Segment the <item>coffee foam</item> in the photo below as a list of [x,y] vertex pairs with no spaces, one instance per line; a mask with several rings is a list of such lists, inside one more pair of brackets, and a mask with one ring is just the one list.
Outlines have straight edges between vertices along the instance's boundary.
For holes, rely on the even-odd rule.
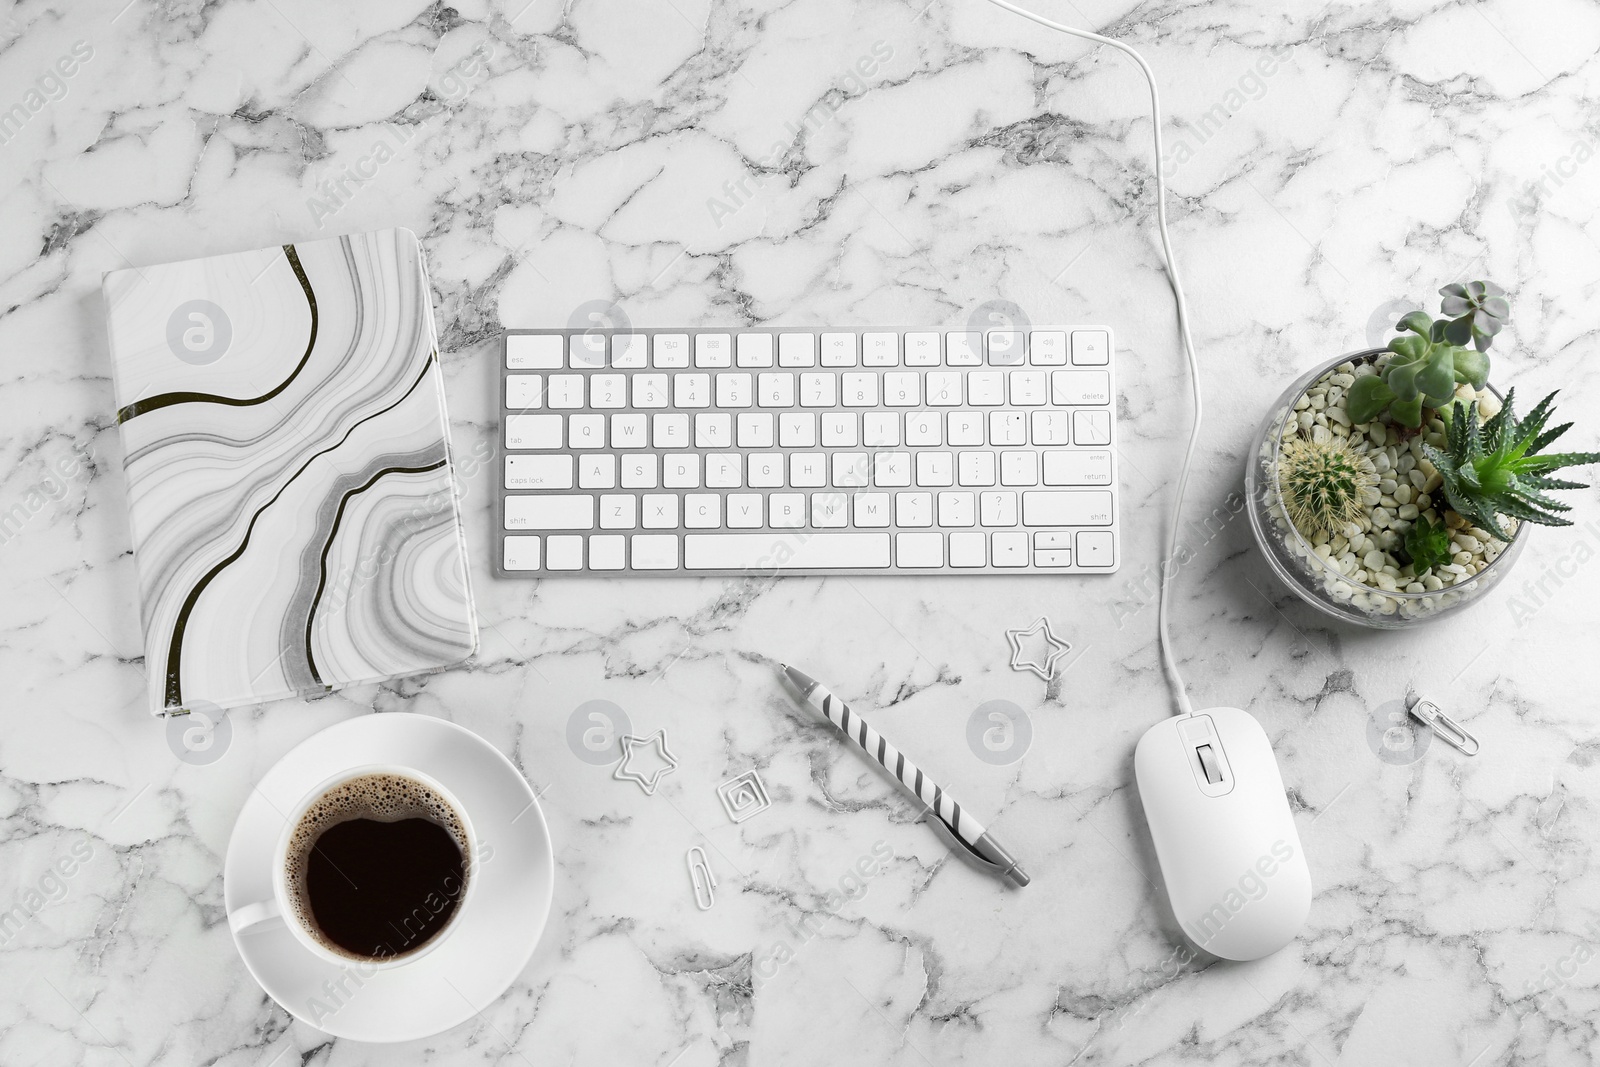
[[358,958],[323,934],[313,916],[306,880],[309,856],[322,834],[335,825],[357,819],[391,822],[421,817],[445,829],[451,835],[463,858],[461,893],[470,879],[473,860],[465,828],[455,808],[435,790],[419,780],[398,774],[376,773],[350,778],[329,788],[306,808],[290,837],[285,863],[289,901],[296,920],[319,944],[340,955]]

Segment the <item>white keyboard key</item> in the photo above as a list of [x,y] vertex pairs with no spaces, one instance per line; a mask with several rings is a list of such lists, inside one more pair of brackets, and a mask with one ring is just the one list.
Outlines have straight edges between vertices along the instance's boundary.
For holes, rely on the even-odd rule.
[[628,389],[626,376],[618,374],[594,374],[589,376],[590,401],[589,407],[600,409],[608,409],[623,408],[627,406]]
[[741,448],[769,448],[774,446],[775,438],[775,417],[769,413],[740,413],[737,417],[736,425],[737,433],[737,445]]
[[679,497],[674,494],[645,494],[641,500],[642,516],[642,527],[648,529],[671,529],[678,527],[678,509]]
[[752,453],[747,458],[747,484],[752,488],[775,488],[785,485],[784,477],[786,457],[783,453]]
[[982,334],[975,332],[951,332],[946,335],[946,363],[950,366],[976,366],[982,364]]
[[[1017,493],[1008,491],[991,491],[979,494],[980,524],[989,527],[1011,527],[1017,525]],[[1027,548],[1024,535],[1023,548]]]
[[814,488],[826,486],[827,474],[827,455],[820,452],[797,452],[790,455],[789,476],[789,485],[795,487]]
[[1090,331],[1074,330],[1071,337],[1071,352],[1072,362],[1075,366],[1094,365],[1106,365],[1109,361],[1109,336],[1103,331]]
[[587,495],[566,495],[562,496],[509,496],[505,498],[504,523],[507,530],[585,530],[594,528],[595,497]]
[[676,408],[701,408],[711,406],[711,388],[710,375],[702,373],[681,373],[673,375],[673,403]]
[[1110,412],[1106,410],[1075,410],[1073,414],[1073,442],[1078,445],[1109,445],[1111,437],[1111,425]]
[[808,448],[815,447],[817,442],[816,431],[816,418],[814,414],[808,413],[786,413],[779,416],[779,446],[787,448]]
[[506,364],[508,369],[521,370],[533,370],[561,369],[564,364],[564,340],[560,334],[539,335],[507,334],[506,339]]
[[900,445],[899,422],[899,414],[894,412],[868,412],[863,414],[862,444],[868,447],[894,447]]
[[592,453],[582,456],[579,462],[579,487],[586,489],[608,489],[616,487],[617,465],[617,456],[613,453]]
[[743,457],[735,452],[706,455],[706,488],[739,488],[742,484]]
[[504,538],[502,564],[504,569],[508,571],[539,570],[541,557],[540,553],[541,541],[540,536],[520,535],[511,535]]
[[853,367],[857,365],[856,335],[852,333],[824,333],[821,337],[821,365],[827,367]]
[[1009,372],[1008,377],[1010,397],[1009,403],[1016,406],[1039,406],[1049,402],[1046,379],[1046,372],[1035,370],[1018,370]]
[[810,367],[816,365],[815,336],[810,333],[786,333],[779,333],[779,353],[778,366],[783,367]]
[[1078,531],[1076,541],[1077,564],[1082,567],[1111,567],[1114,563],[1114,535],[1109,531]]
[[847,494],[834,492],[811,494],[811,525],[817,528],[843,528],[848,524],[849,508],[849,498]]
[[695,443],[697,448],[711,449],[732,447],[733,435],[733,418],[731,414],[718,412],[714,413],[703,412],[695,414]]
[[991,331],[987,333],[988,361],[991,366],[1014,366],[1024,363],[1026,349],[1025,340],[1026,334],[1014,331]]
[[569,448],[578,449],[597,449],[605,447],[605,433],[606,417],[602,415],[583,414],[569,416],[568,436]]
[[803,528],[806,523],[806,498],[804,494],[796,493],[774,493],[768,499],[770,526],[776,529]]
[[633,529],[637,524],[637,497],[630,494],[603,494],[600,498],[600,529]]
[[695,350],[695,366],[703,368],[724,368],[732,365],[732,337],[728,334],[697,334],[694,340]]
[[591,570],[621,570],[625,568],[626,538],[621,535],[605,535],[595,534],[589,536],[589,566]]
[[993,411],[989,413],[990,435],[989,443],[993,445],[1022,445],[1027,443],[1027,428],[1024,414],[1020,412]]
[[654,337],[653,350],[653,367],[665,369],[684,368],[689,367],[689,338],[687,334],[658,334]]
[[611,366],[616,369],[641,369],[647,365],[648,336],[643,333],[614,334],[611,340]]
[[809,373],[800,375],[800,405],[806,407],[837,407],[837,376],[832,373]]
[[632,377],[633,406],[637,408],[665,408],[669,402],[669,377],[663,374],[639,374]]
[[680,413],[662,413],[652,416],[652,437],[653,447],[659,449],[688,447],[690,441],[689,434],[690,424],[688,415]]
[[1050,410],[1031,412],[1032,432],[1032,444],[1037,445],[1065,445],[1071,443],[1070,413],[1064,411]]
[[826,447],[855,447],[859,444],[858,421],[856,414],[852,412],[828,412],[821,415],[821,444]]
[[1005,403],[1005,371],[972,371],[967,376],[967,387],[968,403],[974,406],[997,406]]
[[842,404],[846,407],[878,407],[878,375],[874,373],[844,373],[842,377]]
[[695,493],[684,496],[684,527],[695,529],[713,529],[721,526],[722,495],[707,493]]
[[1044,451],[1044,484],[1049,485],[1112,485],[1112,465],[1110,452],[1097,450],[1052,450]]
[[727,515],[727,525],[731,528],[761,528],[764,524],[764,497],[760,494],[730,494],[726,499]]
[[952,453],[947,451],[926,451],[916,453],[916,478],[918,486],[950,486],[954,484],[954,458]]
[[944,536],[939,531],[926,532],[903,532],[896,535],[896,565],[903,568],[935,568],[943,566]]
[[932,412],[908,412],[905,417],[906,427],[905,441],[908,446],[937,446],[942,444],[942,419],[939,414]]
[[510,414],[505,417],[506,449],[554,449],[562,447],[562,429],[563,417],[559,415]]
[[1081,526],[1110,525],[1112,521],[1112,494],[1105,490],[1071,490],[1053,491],[1046,490],[1023,492],[1023,523],[1027,526]]
[[574,368],[601,368],[605,366],[608,346],[606,334],[585,332],[571,335],[569,339],[570,366]]
[[909,487],[911,483],[911,454],[903,451],[879,452],[874,457],[874,484],[880,487]]
[[982,445],[984,441],[984,417],[982,413],[969,411],[948,412],[947,443],[954,446],[973,445]]
[[546,399],[548,406],[553,409],[576,409],[584,406],[584,376],[576,374],[553,374],[548,376]]
[[724,408],[749,408],[752,403],[753,382],[752,375],[748,373],[725,373],[716,375],[716,406]]
[[1001,453],[1001,484],[1009,486],[1032,486],[1038,484],[1038,453],[1031,451],[1009,450]]
[[884,406],[895,407],[912,407],[921,405],[921,375],[917,373],[899,372],[888,372],[883,376]]
[[959,406],[962,402],[963,393],[961,372],[931,371],[926,374],[926,401],[929,406]]
[[621,483],[624,488],[656,488],[658,480],[657,456],[651,452],[642,454],[625,454],[622,458],[622,466]]
[[958,484],[965,486],[991,486],[995,484],[995,454],[988,451],[961,451],[957,456]]
[[938,522],[941,527],[969,527],[976,524],[975,507],[975,494],[963,491],[948,491],[938,493]]
[[905,334],[905,344],[904,361],[906,366],[932,367],[941,365],[941,353],[940,334],[933,332],[919,332]]
[[542,375],[515,374],[507,376],[505,403],[507,408],[514,411],[537,409],[542,406]]
[[1063,331],[1033,331],[1029,338],[1029,349],[1030,363],[1036,366],[1055,366],[1064,365],[1067,361],[1067,337]]
[[899,341],[897,333],[867,333],[862,336],[863,350],[863,365],[875,367],[897,366],[899,362]]
[[667,488],[698,488],[700,484],[700,456],[695,453],[674,453],[662,456],[662,487]]
[[737,338],[737,364],[741,367],[771,367],[773,363],[773,336],[769,334],[739,334]]
[[671,570],[678,568],[678,536],[674,534],[634,534],[630,539],[632,566],[635,570]]
[[642,414],[616,414],[611,417],[611,437],[612,447],[618,449],[647,447],[647,417]]
[[1027,533],[1020,531],[996,532],[991,535],[991,545],[993,565],[997,567],[1025,567],[1028,562],[1028,554]]
[[933,494],[924,492],[903,492],[895,494],[895,513],[896,525],[903,528],[931,527],[933,523]]
[[685,565],[686,569],[747,570],[762,572],[886,568],[890,566],[890,547],[888,533],[817,533],[803,540],[777,537],[767,534],[693,534],[685,536]]
[[987,535],[981,532],[953,532],[949,538],[950,566],[957,568],[973,568],[985,566],[987,562],[986,553]]
[[576,571],[582,569],[584,538],[580,536],[564,535],[562,536],[551,536],[546,539],[546,569],[556,571]]
[[889,493],[855,493],[852,500],[853,510],[853,525],[862,528],[884,528],[890,524],[890,515],[891,499]]
[[1105,405],[1110,403],[1110,377],[1108,372],[1098,371],[1063,370],[1051,373],[1053,402],[1059,406]]
[[505,457],[504,474],[504,488],[522,490],[559,490],[572,488],[574,477],[574,458],[570,455],[509,455]]
[[836,452],[831,455],[832,471],[832,486],[840,488],[858,488],[868,486],[871,467],[871,458],[866,452]]
[[794,405],[794,374],[779,372],[759,373],[757,383],[757,404],[762,407],[790,407]]

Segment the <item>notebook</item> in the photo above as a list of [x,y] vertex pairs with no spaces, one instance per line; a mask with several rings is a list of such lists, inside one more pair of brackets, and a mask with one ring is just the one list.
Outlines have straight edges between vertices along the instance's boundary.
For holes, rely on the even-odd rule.
[[448,428],[430,294],[419,243],[408,229],[388,230],[108,273],[102,285],[125,466],[152,713],[234,707],[440,669],[469,657],[476,649],[477,629],[449,450]]

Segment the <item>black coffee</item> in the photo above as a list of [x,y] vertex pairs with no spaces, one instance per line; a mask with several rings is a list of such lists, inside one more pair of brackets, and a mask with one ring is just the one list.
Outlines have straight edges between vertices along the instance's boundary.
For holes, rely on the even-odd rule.
[[468,849],[463,824],[451,805],[430,786],[402,775],[374,774],[345,781],[327,792],[309,807],[291,838],[288,875],[297,918],[314,937],[330,949],[355,958],[377,960],[402,956],[420,949],[449,924],[469,878]]

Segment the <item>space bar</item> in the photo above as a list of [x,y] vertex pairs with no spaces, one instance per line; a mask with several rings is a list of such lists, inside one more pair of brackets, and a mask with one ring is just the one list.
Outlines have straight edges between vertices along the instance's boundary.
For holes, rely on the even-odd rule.
[[690,570],[701,569],[766,571],[817,570],[855,568],[887,568],[890,564],[890,538],[888,533],[824,533],[796,530],[745,534],[685,534],[684,568]]

